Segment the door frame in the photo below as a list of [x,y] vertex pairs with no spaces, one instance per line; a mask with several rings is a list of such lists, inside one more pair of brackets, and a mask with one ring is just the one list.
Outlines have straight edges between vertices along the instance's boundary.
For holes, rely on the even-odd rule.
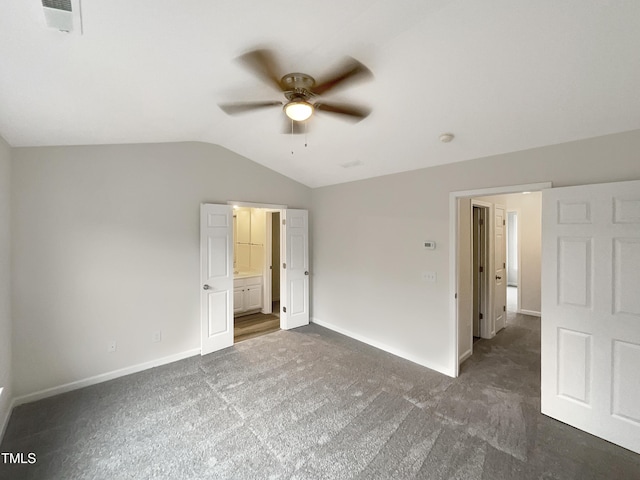
[[450,229],[449,236],[449,299],[449,316],[451,341],[450,345],[451,357],[451,376],[458,378],[460,363],[458,348],[459,325],[457,292],[458,288],[458,266],[459,262],[458,255],[458,199],[516,193],[527,191],[538,191],[552,187],[552,182],[542,182],[540,183],[514,185],[450,192],[449,197],[449,225]]

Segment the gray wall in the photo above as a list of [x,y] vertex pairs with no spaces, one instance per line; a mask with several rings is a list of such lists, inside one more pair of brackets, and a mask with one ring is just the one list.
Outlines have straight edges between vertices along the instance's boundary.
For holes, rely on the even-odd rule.
[[12,368],[11,361],[12,349],[11,340],[12,336],[11,332],[12,328],[10,301],[10,193],[11,151],[7,143],[0,136],[0,387],[2,391],[0,398],[0,439],[8,418],[12,392]]
[[[293,208],[309,208],[310,189],[221,147],[200,143],[172,143],[166,144],[25,148],[12,150],[13,318],[14,396],[20,396],[197,349],[200,345],[199,294],[199,206],[201,202],[224,203],[230,200],[288,205]],[[114,338],[118,343],[117,352],[107,353],[107,343]],[[162,342],[152,344],[151,337],[155,330],[162,330]]]
[[[551,181],[556,186],[563,186],[640,179],[640,130],[501,155],[316,189],[312,191],[313,275],[312,316],[318,321],[443,372],[452,373],[456,367],[452,352],[452,332],[449,308],[449,192]],[[421,280],[422,271],[437,271],[437,284],[426,283]],[[437,241],[437,250],[423,250],[423,240]]]

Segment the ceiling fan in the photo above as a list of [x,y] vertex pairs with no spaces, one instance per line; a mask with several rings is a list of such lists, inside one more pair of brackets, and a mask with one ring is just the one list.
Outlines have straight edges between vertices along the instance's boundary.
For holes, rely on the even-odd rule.
[[269,49],[256,49],[240,56],[236,59],[262,80],[285,95],[286,102],[280,101],[237,102],[219,104],[220,108],[229,115],[239,114],[261,109],[278,106],[282,107],[287,119],[285,133],[302,133],[301,125],[316,112],[322,112],[339,115],[354,122],[360,121],[369,115],[370,109],[365,107],[348,104],[329,103],[322,101],[318,101],[318,98],[337,87],[353,81],[371,78],[372,74],[368,68],[353,58],[349,58],[334,72],[318,83],[311,75],[303,73],[289,73],[280,77],[275,55]]

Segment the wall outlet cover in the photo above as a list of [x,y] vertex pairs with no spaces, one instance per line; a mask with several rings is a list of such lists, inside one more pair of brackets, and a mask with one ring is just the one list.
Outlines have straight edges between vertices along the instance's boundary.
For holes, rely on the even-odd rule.
[[437,282],[437,276],[436,272],[432,271],[422,272],[422,280],[426,282],[433,283]]

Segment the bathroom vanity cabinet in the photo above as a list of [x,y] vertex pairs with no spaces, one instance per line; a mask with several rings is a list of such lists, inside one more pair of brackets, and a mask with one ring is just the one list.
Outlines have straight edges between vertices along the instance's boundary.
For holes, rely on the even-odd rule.
[[256,311],[262,309],[262,276],[256,275],[254,276],[241,276],[234,278],[234,315],[241,315],[255,312]]

